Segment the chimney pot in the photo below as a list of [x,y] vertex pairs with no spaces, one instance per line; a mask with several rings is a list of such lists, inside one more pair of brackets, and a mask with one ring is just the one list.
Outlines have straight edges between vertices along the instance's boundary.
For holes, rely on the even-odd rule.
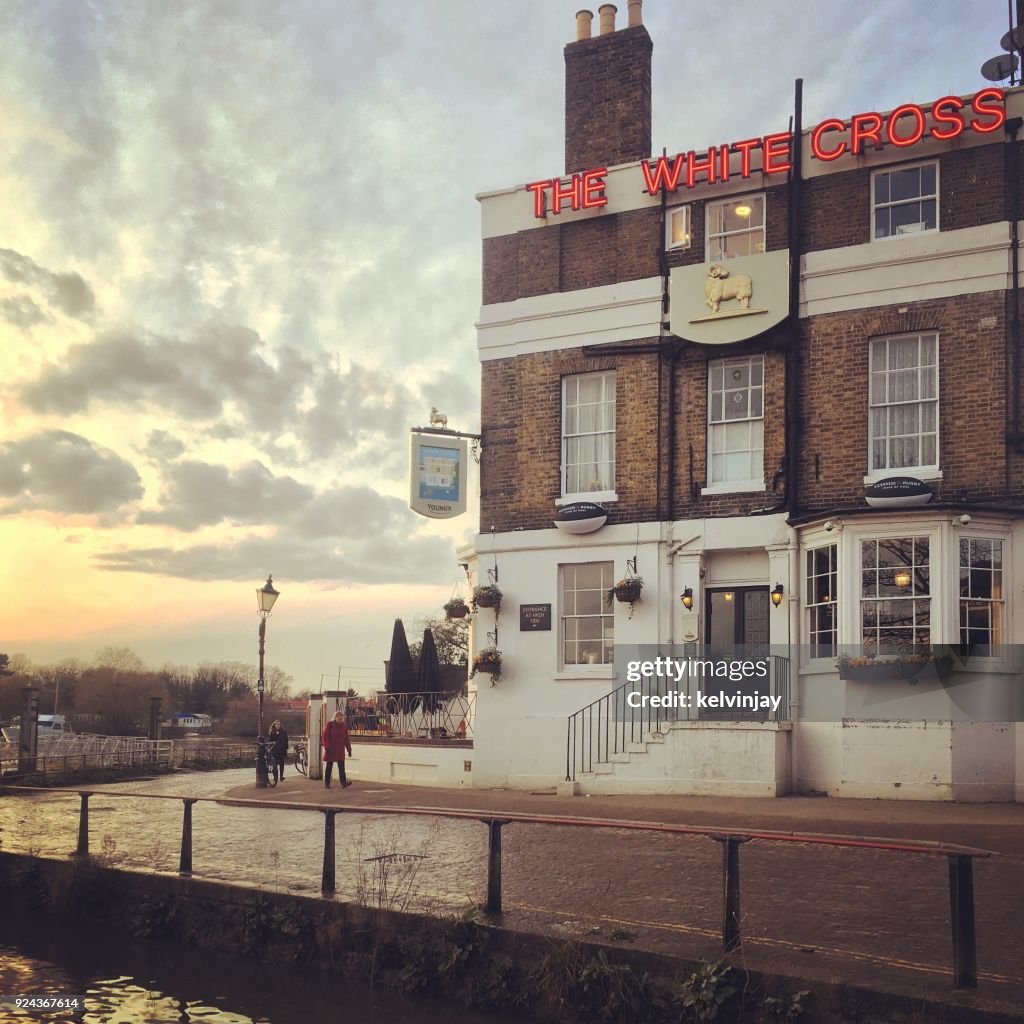
[[636,27],[642,25],[642,4],[643,0],[628,0],[628,27]]
[[600,17],[600,35],[605,35],[614,33],[615,29],[615,16],[618,8],[613,4],[604,4],[597,9]]
[[584,9],[576,12],[576,40],[578,41],[592,38],[592,26],[593,12]]

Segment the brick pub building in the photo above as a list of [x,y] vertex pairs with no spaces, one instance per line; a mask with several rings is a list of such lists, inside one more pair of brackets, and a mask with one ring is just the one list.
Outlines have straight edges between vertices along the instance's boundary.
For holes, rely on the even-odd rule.
[[[476,544],[463,554],[480,584],[496,578],[504,599],[499,613],[480,608],[474,620],[474,650],[494,645],[502,652],[499,682],[480,672],[473,785],[527,788],[569,781],[584,792],[663,792],[754,795],[817,791],[833,795],[990,800],[1024,800],[1024,711],[1018,646],[1024,636],[1024,439],[1017,245],[1022,196],[1021,118],[1024,90],[996,88],[803,126],[797,85],[792,133],[771,125],[757,140],[693,140],[660,160],[651,154],[651,43],[637,0],[629,0],[627,26],[615,26],[615,7],[577,15],[577,40],[566,46],[565,173],[482,195],[483,298],[477,336],[482,372],[481,524]],[[737,716],[700,708],[626,709],[625,657],[698,656],[733,644],[772,654],[770,678],[758,682],[778,707]],[[639,602],[605,602],[608,588],[633,575],[644,580]],[[751,691],[728,681],[704,689]],[[648,680],[646,694],[664,694],[667,686]]]

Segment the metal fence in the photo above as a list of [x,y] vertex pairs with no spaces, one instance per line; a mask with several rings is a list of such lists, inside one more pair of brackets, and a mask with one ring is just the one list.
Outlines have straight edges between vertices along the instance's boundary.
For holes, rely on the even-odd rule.
[[472,740],[475,720],[475,693],[454,695],[438,692],[379,694],[375,705],[356,706],[349,709],[348,726],[353,736],[370,736],[411,739],[456,740]]
[[0,775],[24,778],[39,776],[48,777],[90,770],[116,770],[146,768],[164,770],[174,767],[221,767],[255,761],[255,743],[219,744],[148,739],[137,737],[69,736],[59,738],[60,742],[46,742],[36,757],[21,764],[16,746],[0,751]]

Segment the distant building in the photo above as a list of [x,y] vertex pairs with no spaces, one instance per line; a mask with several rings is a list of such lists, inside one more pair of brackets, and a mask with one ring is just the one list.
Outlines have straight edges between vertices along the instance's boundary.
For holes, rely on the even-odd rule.
[[212,719],[210,715],[203,713],[172,713],[169,718],[161,723],[162,728],[179,729],[183,731],[212,732]]

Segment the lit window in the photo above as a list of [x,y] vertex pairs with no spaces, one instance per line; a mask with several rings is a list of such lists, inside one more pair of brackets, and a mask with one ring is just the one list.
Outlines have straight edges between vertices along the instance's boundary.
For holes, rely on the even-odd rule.
[[747,256],[765,252],[765,196],[756,196],[706,204],[707,253],[709,262],[724,260],[740,256]]
[[872,178],[872,199],[873,237],[877,239],[937,230],[938,224],[938,163],[927,163],[919,166],[875,173]]
[[930,543],[927,537],[862,540],[861,545],[861,632],[865,654],[890,654],[905,653],[930,644],[931,616],[930,583]]
[[709,394],[708,481],[710,485],[726,483],[744,484],[763,489],[763,427],[764,361],[762,355],[729,359],[709,362]]
[[837,576],[837,544],[832,544],[807,551],[806,599],[805,604],[808,612],[810,657],[815,658],[834,656],[836,652],[837,632],[838,581]]
[[607,593],[614,584],[614,562],[600,562],[562,566],[561,625],[564,666],[612,664],[613,660],[614,614],[606,599]]
[[563,379],[562,452],[562,495],[615,491],[615,370],[570,376]]
[[666,249],[684,249],[689,247],[691,238],[690,215],[690,207],[687,205],[670,209],[667,214],[666,229]]
[[963,653],[984,656],[997,656],[1002,638],[1003,601],[1003,553],[1001,540],[961,538],[959,542],[960,645]]
[[870,472],[905,468],[938,468],[937,442],[938,438],[938,336],[932,333],[876,340],[870,346],[869,446],[870,450]]

